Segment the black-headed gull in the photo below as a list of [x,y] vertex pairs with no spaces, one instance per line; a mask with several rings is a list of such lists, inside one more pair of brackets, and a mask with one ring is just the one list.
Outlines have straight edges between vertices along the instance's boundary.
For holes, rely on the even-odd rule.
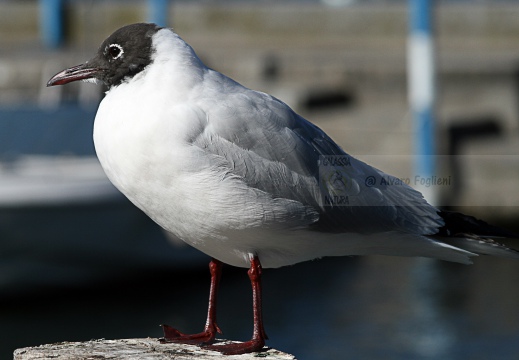
[[[440,211],[426,202],[421,194],[397,179],[348,155],[320,129],[297,114],[283,102],[267,94],[249,89],[203,64],[192,48],[170,29],[142,23],[126,26],[116,31],[102,43],[96,55],[86,63],[62,71],[49,80],[48,86],[60,85],[79,80],[103,82],[110,88],[100,105],[95,119],[94,140],[98,157],[108,177],[119,190],[163,228],[213,258],[210,264],[211,282],[208,316],[204,332],[188,336],[164,324],[164,341],[198,343],[226,354],[236,354],[262,350],[266,337],[261,312],[261,267],[279,267],[326,256],[338,256],[375,254],[428,257],[469,264],[471,257],[482,253],[519,259],[518,253],[486,238],[508,234],[483,222],[461,214]],[[220,329],[216,323],[216,298],[222,263],[248,268],[253,291],[254,331],[251,341],[224,345],[211,345]]]

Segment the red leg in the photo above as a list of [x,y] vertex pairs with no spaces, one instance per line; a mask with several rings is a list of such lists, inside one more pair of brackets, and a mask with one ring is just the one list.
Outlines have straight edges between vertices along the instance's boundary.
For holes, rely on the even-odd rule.
[[240,343],[235,343],[223,345],[209,345],[203,347],[208,349],[218,351],[225,355],[235,355],[256,352],[262,350],[265,344],[265,340],[268,339],[263,326],[262,309],[262,297],[261,278],[262,268],[258,256],[251,256],[251,266],[248,272],[252,287],[253,297],[253,314],[254,326],[252,339],[246,342]]
[[209,297],[208,313],[204,331],[197,334],[185,334],[167,325],[162,325],[164,333],[164,338],[160,339],[163,342],[169,342],[191,344],[201,344],[199,343],[209,344],[213,343],[217,332],[222,333],[216,322],[216,313],[217,295],[222,269],[222,263],[216,259],[212,259],[209,265],[211,276],[210,294]]

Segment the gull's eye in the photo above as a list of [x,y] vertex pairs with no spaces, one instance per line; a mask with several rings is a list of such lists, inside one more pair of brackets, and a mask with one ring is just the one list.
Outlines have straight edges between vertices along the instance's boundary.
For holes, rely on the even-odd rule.
[[121,46],[117,44],[112,44],[108,46],[107,51],[108,55],[114,60],[119,58],[120,57],[121,57],[124,52],[122,46]]

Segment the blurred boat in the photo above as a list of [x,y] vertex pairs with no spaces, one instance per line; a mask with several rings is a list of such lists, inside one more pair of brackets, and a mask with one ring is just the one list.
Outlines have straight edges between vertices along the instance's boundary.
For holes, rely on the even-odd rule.
[[157,272],[195,267],[206,263],[207,257],[178,240],[170,239],[160,228],[116,190],[106,177],[95,155],[92,140],[92,131],[95,109],[84,109],[74,106],[65,106],[54,110],[26,109],[0,110],[0,294],[60,286],[79,286],[89,283],[149,272]]

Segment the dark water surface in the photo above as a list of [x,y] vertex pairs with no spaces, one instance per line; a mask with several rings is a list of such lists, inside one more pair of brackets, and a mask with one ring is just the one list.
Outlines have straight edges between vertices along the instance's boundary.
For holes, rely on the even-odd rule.
[[[361,258],[339,258],[319,260],[280,269],[264,270],[264,313],[269,346],[294,354],[301,360],[312,359],[519,359],[519,262],[487,257],[477,258],[474,265],[468,266],[423,259],[372,256]],[[53,289],[0,299],[0,359],[10,359],[15,348],[62,341],[76,341],[103,338],[160,337],[159,323],[167,323],[186,332],[199,332],[204,325],[208,287],[208,271],[204,268],[197,270],[135,275],[131,278],[83,288]],[[219,307],[219,323],[226,339],[247,340],[252,331],[251,297],[247,271],[226,266],[224,270]]]

